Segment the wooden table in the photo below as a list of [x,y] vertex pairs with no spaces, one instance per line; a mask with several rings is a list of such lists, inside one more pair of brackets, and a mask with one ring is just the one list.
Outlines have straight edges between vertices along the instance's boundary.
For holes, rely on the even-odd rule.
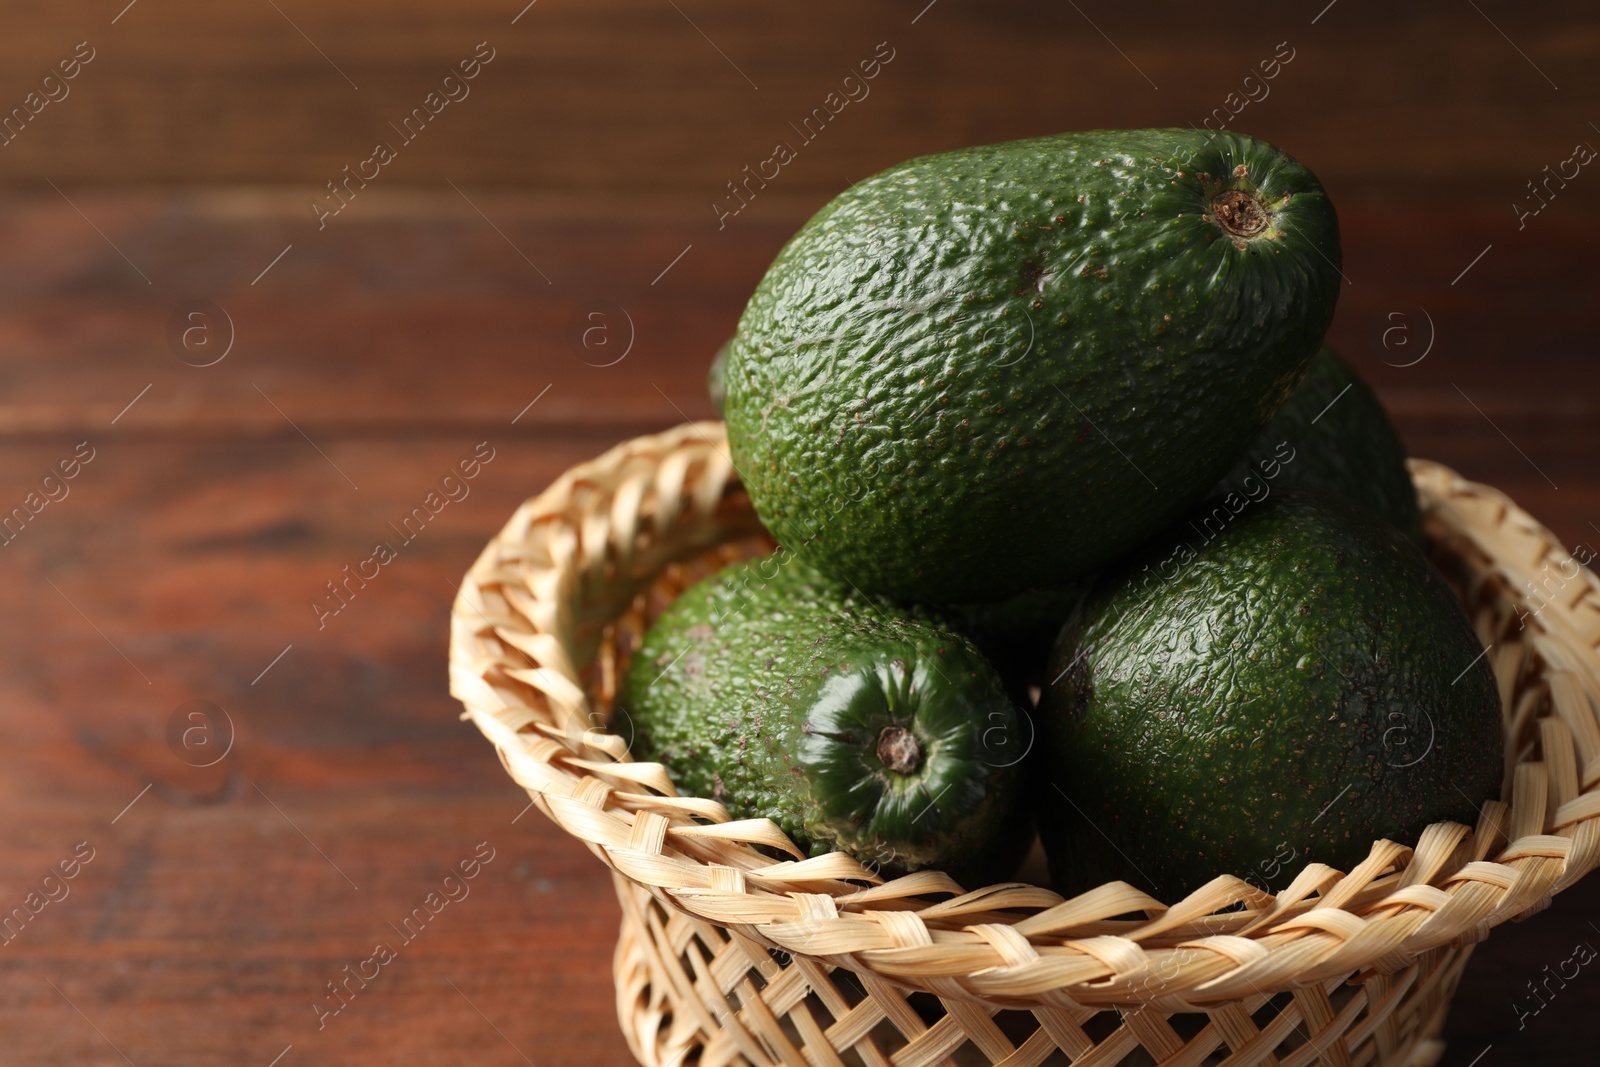
[[[1324,175],[1342,213],[1347,281],[1332,339],[1380,389],[1412,450],[1505,489],[1570,544],[1600,545],[1600,356],[1595,339],[1600,178],[1587,173],[1521,229],[1508,205],[1590,131],[1600,43],[1581,3],[1534,3],[1516,23],[1503,4],[1373,13],[1354,3],[1261,13],[1249,32],[1176,2],[1154,17],[1112,5],[794,4],[762,21],[737,6],[537,5],[507,24],[514,3],[294,5],[224,17],[216,6],[178,0],[92,15],[101,58],[5,153],[0,238],[0,515],[47,489],[55,498],[0,544],[1,913],[56,896],[0,940],[0,1063],[176,1067],[326,1064],[630,1064],[613,1012],[610,961],[619,915],[604,867],[534,812],[446,692],[445,647],[453,584],[519,501],[620,438],[709,415],[703,371],[766,265],[796,224],[848,181],[913,153],[1064,128],[1195,122],[1285,35],[1300,54],[1244,127],[1290,144]],[[1474,955],[1449,1024],[1447,1064],[1592,1064],[1600,978],[1584,970],[1521,1027],[1513,1004],[1583,940],[1600,946],[1600,878],[1592,878],[1524,924],[1502,928]],[[307,198],[482,36],[502,54],[434,139],[319,230]],[[900,49],[875,90],[750,209],[720,228],[709,205],[771,139],[886,37]],[[312,1007],[483,843],[481,873],[336,1016]],[[375,578],[339,603],[327,591],[480,444],[494,458]],[[63,4],[0,40],[6,67],[42,71],[83,34],[84,10]],[[41,481],[66,461],[71,481]]]

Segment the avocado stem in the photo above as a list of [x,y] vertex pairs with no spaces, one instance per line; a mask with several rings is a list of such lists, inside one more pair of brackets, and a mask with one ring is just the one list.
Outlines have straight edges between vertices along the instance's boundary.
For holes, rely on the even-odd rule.
[[914,735],[902,726],[887,726],[880,733],[876,748],[877,756],[887,769],[898,774],[907,775],[918,769],[923,759],[922,748]]
[[1254,237],[1266,230],[1270,223],[1271,217],[1264,205],[1255,196],[1241,189],[1230,189],[1216,194],[1211,201],[1212,211],[1220,227],[1229,234],[1238,237]]

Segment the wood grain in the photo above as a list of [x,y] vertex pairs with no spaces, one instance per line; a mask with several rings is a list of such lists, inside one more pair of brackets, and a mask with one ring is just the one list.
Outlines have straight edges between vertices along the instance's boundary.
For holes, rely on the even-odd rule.
[[672,191],[705,212],[746,165],[761,158],[884,40],[895,52],[862,101],[847,106],[780,179],[789,194],[824,199],[848,182],[912,155],[969,144],[1082,128],[1199,124],[1286,40],[1295,58],[1232,123],[1300,154],[1341,196],[1373,191],[1411,202],[1449,198],[1507,206],[1531,177],[1592,134],[1587,106],[1600,88],[1600,30],[1583,0],[1465,5],[1440,0],[1379,8],[1356,1],[1278,5],[1235,20],[1198,4],[982,4],[974,0],[911,1],[750,6],[719,0],[664,4],[642,0],[539,0],[513,26],[517,0],[471,0],[446,6],[421,1],[213,5],[191,0],[139,3],[110,24],[122,4],[79,0],[47,6],[0,5],[0,101],[19,101],[80,40],[98,52],[59,104],[49,104],[4,151],[3,180],[15,184],[284,182],[313,195],[357,160],[482,40],[497,51],[462,102],[448,106],[382,177],[383,184],[493,184],[535,189],[560,197],[600,193],[622,212],[640,192]]

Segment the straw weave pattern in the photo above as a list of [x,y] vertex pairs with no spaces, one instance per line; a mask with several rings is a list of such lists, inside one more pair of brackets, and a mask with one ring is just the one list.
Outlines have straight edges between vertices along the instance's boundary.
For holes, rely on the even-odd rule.
[[1534,913],[1600,861],[1600,583],[1549,532],[1501,493],[1425,460],[1410,464],[1435,558],[1462,598],[1499,683],[1508,754],[1501,798],[1483,803],[1476,826],[1434,823],[1414,842],[1379,841],[1351,872],[1309,863],[1276,896],[1226,874],[1179,901],[1163,902],[1119,881],[1067,900],[1044,888],[1014,882],[964,891],[941,872],[922,872],[885,882],[842,853],[808,859],[768,820],[733,820],[717,801],[678,796],[661,766],[628,758],[628,724],[607,722],[620,671],[643,626],[685,585],[727,561],[769,546],[736,478],[721,424],[705,421],[626,442],[569,472],[517,510],[472,566],[451,611],[450,688],[536,806],[612,869],[624,918],[616,955],[619,1016],[633,1051],[644,1064],[1040,1064],[1424,1065],[1438,1058],[1437,1033],[1471,946],[1501,922]]

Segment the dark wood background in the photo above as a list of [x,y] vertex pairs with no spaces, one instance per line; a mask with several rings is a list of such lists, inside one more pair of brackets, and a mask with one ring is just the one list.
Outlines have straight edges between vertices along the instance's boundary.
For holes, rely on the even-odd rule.
[[[1199,123],[1286,41],[1294,56],[1232,125],[1283,144],[1320,173],[1342,212],[1348,283],[1332,335],[1388,402],[1412,450],[1504,488],[1572,544],[1600,545],[1600,387],[1594,319],[1600,270],[1600,175],[1585,168],[1520,228],[1512,205],[1581,142],[1600,144],[1600,25],[1588,3],[1302,1],[1266,7],[954,1],[755,5],[703,0],[377,2],[78,0],[0,4],[0,115],[86,40],[96,56],[0,153],[0,510],[10,510],[84,440],[96,458],[0,552],[0,912],[16,907],[83,841],[95,857],[0,953],[0,1063],[182,1065],[629,1063],[611,1003],[610,959],[619,915],[601,865],[533,812],[447,694],[444,661],[451,585],[519,501],[619,438],[708,414],[702,373],[771,257],[800,221],[848,183],[909,155],[1062,129]],[[1499,929],[1473,959],[1449,1026],[1448,1064],[1591,1064],[1600,979],[1586,970],[1520,1026],[1514,1004],[1580,941],[1600,942],[1600,881],[1590,879],[1526,924]],[[396,561],[320,630],[310,604],[482,440],[496,458]],[[466,900],[451,905],[321,1032],[311,1005],[483,840],[496,851]],[[323,230],[308,205],[484,40],[495,60]],[[719,230],[712,204],[885,41],[895,58],[748,207]],[[189,768],[168,740],[168,724],[190,700],[225,708],[235,734],[225,759]],[[187,349],[169,339],[168,319],[194,299],[219,306]],[[575,345],[570,325],[593,309],[606,313],[611,348]]]

